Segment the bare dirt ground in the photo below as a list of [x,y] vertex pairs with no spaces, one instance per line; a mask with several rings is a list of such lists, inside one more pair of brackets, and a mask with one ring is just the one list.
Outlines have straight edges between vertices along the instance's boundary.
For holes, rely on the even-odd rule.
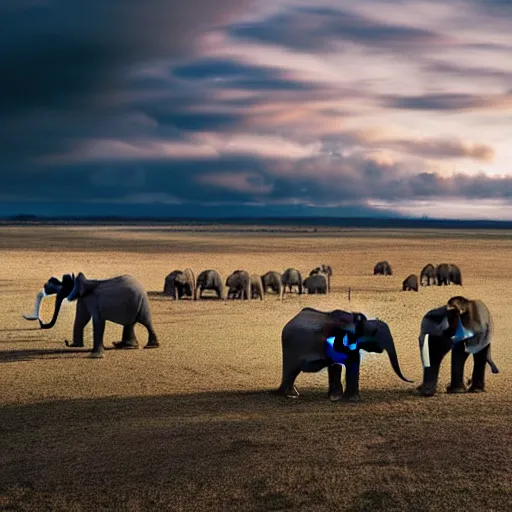
[[[364,511],[510,511],[512,502],[512,357],[509,345],[512,290],[512,232],[465,233],[420,231],[332,230],[281,232],[223,229],[209,232],[140,228],[1,227],[0,246],[0,510],[100,511],[105,510]],[[363,354],[361,374],[361,404],[331,403],[327,397],[327,372],[300,375],[297,384],[301,397],[296,401],[272,395],[281,379],[280,333],[285,323],[305,306],[360,311],[387,321],[395,338],[401,369],[415,384],[402,383],[392,370],[386,355]],[[93,279],[131,273],[142,282],[150,294],[155,329],[161,341],[160,350],[107,351],[104,360],[89,359],[87,349],[92,348],[92,327],[86,327],[86,350],[66,349],[64,339],[71,337],[75,305],[64,305],[55,329],[43,330],[20,315],[31,312],[36,294],[49,276],[81,271]],[[442,366],[438,396],[421,398],[414,389],[423,376],[417,338],[422,314],[459,294],[486,301],[496,321],[492,355],[501,372],[493,376],[487,368],[486,394],[447,395],[444,390],[449,378],[449,355]],[[239,267],[258,273],[295,267],[305,273],[324,261],[334,267],[333,292],[328,296],[287,296],[281,303],[271,294],[262,301],[175,301],[159,296],[166,274],[175,269],[218,269],[224,277]],[[455,262],[462,268],[464,286],[421,288],[419,293],[400,291],[402,280],[428,263]],[[392,264],[393,277],[372,277],[373,264],[385,258]],[[106,347],[120,339],[121,327],[109,323],[105,335]],[[43,305],[43,317],[50,318],[54,306],[49,298]],[[146,342],[145,328],[135,327],[141,344]],[[469,377],[473,362],[468,359],[465,373]],[[352,288],[352,301],[347,300],[347,288]]]

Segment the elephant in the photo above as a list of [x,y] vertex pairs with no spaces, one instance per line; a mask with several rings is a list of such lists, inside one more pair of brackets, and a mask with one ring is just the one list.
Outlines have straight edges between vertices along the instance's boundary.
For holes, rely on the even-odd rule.
[[251,298],[260,298],[262,301],[264,297],[264,290],[262,280],[260,276],[256,274],[251,274],[250,279],[251,294]]
[[450,265],[446,263],[441,263],[436,267],[435,272],[436,279],[437,283],[438,286],[447,285],[451,284],[450,283]]
[[310,276],[322,273],[326,275],[327,277],[327,290],[330,294],[331,288],[331,278],[333,273],[332,271],[332,267],[326,264],[322,264],[318,267],[317,267],[310,272]]
[[276,271],[270,271],[261,276],[263,287],[264,293],[266,293],[270,290],[275,293],[279,295],[279,299],[282,299],[282,294],[283,288],[281,280],[281,274]]
[[328,284],[326,275],[322,273],[311,275],[303,282],[304,286],[309,294],[327,294],[328,288]]
[[[285,325],[281,333],[282,353],[282,380],[276,394],[296,399],[299,395],[294,383],[300,372],[317,372],[327,367],[329,387],[328,396],[333,402],[342,399],[349,401],[359,401],[360,350],[381,353],[386,350],[393,369],[398,376],[406,382],[414,382],[403,376],[400,368],[392,335],[387,324],[379,319],[369,320],[362,313],[337,310],[327,312],[305,307]],[[344,393],[341,381],[342,370],[340,364],[346,367],[346,389]]]
[[184,297],[189,297],[194,301],[196,298],[196,293],[195,278],[191,269],[187,268],[183,271],[175,270],[165,278],[163,294],[171,296],[175,300],[181,299]]
[[[449,299],[448,303],[427,312],[422,319],[420,328],[419,341],[420,352],[423,369],[423,381],[418,389],[423,396],[433,396],[436,392],[440,366],[445,355],[451,350],[451,381],[447,388],[447,393],[480,392],[485,391],[485,367],[488,363],[493,373],[500,373],[491,356],[491,340],[493,328],[492,318],[486,305],[480,300],[470,300],[460,295]],[[474,366],[469,389],[466,389],[464,382],[464,366],[469,354],[473,354]]]
[[228,288],[228,299],[242,299],[249,300],[251,297],[251,280],[250,276],[248,272],[244,270],[236,270],[228,277],[225,284]]
[[281,282],[283,286],[283,297],[286,290],[287,285],[290,294],[293,286],[297,286],[298,290],[298,294],[300,295],[302,294],[303,284],[301,273],[297,270],[292,268],[288,268],[281,276]]
[[387,275],[391,276],[392,274],[392,270],[390,264],[386,261],[381,261],[376,264],[374,268],[373,273],[375,275]]
[[460,269],[457,265],[453,264],[449,264],[449,278],[451,283],[462,286],[462,277]]
[[[218,299],[224,299],[223,286],[223,282],[221,276],[218,271],[212,269],[202,271],[198,276],[196,283],[196,298],[201,299],[203,295],[203,290],[213,290],[216,292]],[[197,295],[197,289],[199,289],[199,295]]]
[[426,286],[430,286],[432,279],[432,284],[436,284],[436,269],[434,265],[432,264],[426,264],[421,271],[420,276],[420,282],[421,286],[425,286],[424,282],[426,278]]
[[411,274],[403,281],[402,286],[402,290],[405,291],[414,291],[418,292],[418,278],[415,274]]
[[[123,326],[122,340],[113,344],[117,349],[138,348],[138,344],[134,330],[134,325],[139,322],[148,330],[148,341],[144,348],[158,348],[159,344],[156,334],[152,326],[151,314],[148,296],[142,285],[133,276],[127,275],[101,280],[89,280],[81,271],[75,279],[75,274],[67,274],[63,276],[61,281],[54,277],[50,278],[37,297],[33,315],[24,317],[29,320],[38,319],[41,328],[46,329],[52,328],[56,322],[62,302],[65,298],[70,302],[77,300],[76,312],[73,330],[73,340],[70,345],[66,340],[66,345],[70,347],[84,347],[83,330],[92,317],[93,325],[93,344],[92,357],[103,357],[104,348],[103,339],[106,320]],[[52,321],[46,324],[41,321],[39,317],[39,310],[42,298],[53,294],[57,296]]]

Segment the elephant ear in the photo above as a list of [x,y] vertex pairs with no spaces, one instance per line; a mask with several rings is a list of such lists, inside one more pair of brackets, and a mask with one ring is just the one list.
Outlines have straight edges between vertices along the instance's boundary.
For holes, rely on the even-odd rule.
[[74,286],[71,292],[67,297],[68,301],[72,301],[78,298],[80,298],[90,293],[99,285],[99,281],[95,280],[88,280],[81,271],[75,279]]

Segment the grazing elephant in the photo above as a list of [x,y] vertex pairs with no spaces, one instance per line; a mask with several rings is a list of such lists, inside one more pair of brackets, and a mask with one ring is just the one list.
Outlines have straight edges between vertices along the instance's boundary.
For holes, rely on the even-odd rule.
[[[223,288],[223,282],[221,277],[218,271],[211,269],[203,271],[198,275],[196,285],[196,297],[201,300],[204,290],[211,290],[215,291],[219,299],[224,299]],[[197,295],[197,289],[199,289],[199,295]]]
[[249,300],[251,297],[251,280],[250,276],[248,272],[243,270],[236,270],[228,277],[225,284],[228,288],[228,299],[242,299]]
[[426,286],[430,286],[432,280],[432,284],[436,284],[436,270],[434,265],[432,264],[428,264],[422,268],[420,275],[420,282],[421,286],[425,286],[424,282],[426,279]]
[[403,281],[402,286],[402,290],[405,291],[414,291],[418,292],[418,278],[415,274],[411,274]]
[[331,288],[331,279],[333,272],[332,273],[332,268],[331,266],[326,264],[323,264],[318,267],[317,267],[310,272],[310,276],[322,273],[326,275],[327,277],[327,290],[330,294]]
[[449,264],[449,279],[451,283],[462,286],[462,278],[460,269],[457,265],[453,264]]
[[436,279],[437,283],[438,286],[445,285],[449,285],[450,283],[450,265],[445,263],[441,263],[436,267],[435,272]]
[[[149,335],[147,345],[143,348],[155,348],[159,346],[158,340],[152,326],[151,315],[148,296],[141,284],[132,276],[127,275],[101,280],[88,280],[82,272],[76,278],[73,273],[64,275],[61,281],[54,277],[50,278],[38,295],[33,316],[23,316],[30,320],[39,319],[41,329],[49,329],[55,325],[62,302],[66,298],[69,302],[77,300],[76,313],[73,330],[73,341],[70,345],[66,340],[66,345],[72,347],[83,347],[83,330],[92,317],[93,325],[93,346],[92,357],[103,357],[104,348],[103,339],[106,321],[123,325],[122,341],[114,343],[115,348],[138,348],[138,344],[134,330],[134,324],[139,323],[145,326]],[[57,295],[53,317],[50,323],[45,324],[39,318],[39,310],[42,297],[53,294]]]
[[288,286],[288,290],[291,294],[292,290],[292,287],[296,286],[298,289],[298,294],[301,295],[302,291],[303,283],[301,273],[297,270],[292,268],[288,268],[281,276],[281,281],[283,288],[283,296],[286,291],[286,287]]
[[328,288],[328,284],[326,275],[322,273],[311,275],[303,282],[304,286],[309,294],[327,294]]
[[276,271],[270,271],[261,276],[264,292],[266,293],[270,290],[275,293],[279,295],[279,299],[282,299],[282,292],[283,288],[281,280],[281,274]]
[[[379,319],[368,320],[363,314],[338,310],[324,312],[306,306],[285,325],[282,331],[282,382],[276,393],[295,399],[299,394],[294,383],[300,372],[317,372],[326,367],[328,368],[329,386],[328,395],[333,402],[342,398],[350,401],[359,401],[360,350],[381,353],[386,350],[393,369],[400,378],[407,382],[414,382],[405,378],[401,372],[392,335],[387,324]],[[341,382],[341,364],[346,367],[346,389],[344,393]]]
[[469,300],[461,296],[451,297],[446,305],[434,309],[426,313],[421,322],[419,340],[420,352],[423,368],[423,382],[418,388],[422,396],[433,396],[436,392],[439,372],[442,360],[447,353],[452,349],[451,370],[451,381],[447,388],[447,393],[459,393],[467,391],[464,382],[464,365],[469,354],[473,354],[474,366],[469,388],[470,392],[484,392],[485,367],[488,363],[493,373],[500,373],[491,358],[491,339],[493,327],[491,315],[485,304],[479,300]]
[[256,299],[254,298],[259,298],[263,301],[264,295],[264,290],[262,280],[260,276],[256,274],[251,274],[250,278],[251,294],[251,298]]
[[392,274],[392,270],[390,264],[386,261],[381,261],[376,264],[374,268],[373,273],[375,275],[387,275],[391,276]]
[[188,268],[183,271],[175,270],[165,278],[163,294],[171,296],[175,300],[181,299],[184,297],[189,297],[194,300],[196,299],[196,290],[194,274],[191,269]]

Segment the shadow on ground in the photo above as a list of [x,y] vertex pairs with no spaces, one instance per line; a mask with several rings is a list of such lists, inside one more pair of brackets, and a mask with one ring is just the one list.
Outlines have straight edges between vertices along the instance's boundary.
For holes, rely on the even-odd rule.
[[506,510],[509,503],[511,456],[506,439],[510,424],[506,414],[487,413],[465,401],[421,399],[409,391],[366,391],[364,404],[331,403],[319,390],[306,389],[300,400],[281,398],[268,391],[199,393],[190,395],[55,401],[21,406],[5,406],[0,409],[0,505],[12,510],[233,510],[238,511],[299,510],[399,511]]
[[[8,363],[20,361],[26,361],[42,359],[57,359],[69,356],[76,357],[77,355],[86,356],[91,353],[91,348],[64,348],[62,349],[38,349],[16,350],[12,350],[0,351],[0,363]],[[114,350],[114,347],[108,347],[104,347],[105,351]],[[20,344],[20,339],[15,342]],[[29,341],[34,342],[34,340],[26,340]]]

